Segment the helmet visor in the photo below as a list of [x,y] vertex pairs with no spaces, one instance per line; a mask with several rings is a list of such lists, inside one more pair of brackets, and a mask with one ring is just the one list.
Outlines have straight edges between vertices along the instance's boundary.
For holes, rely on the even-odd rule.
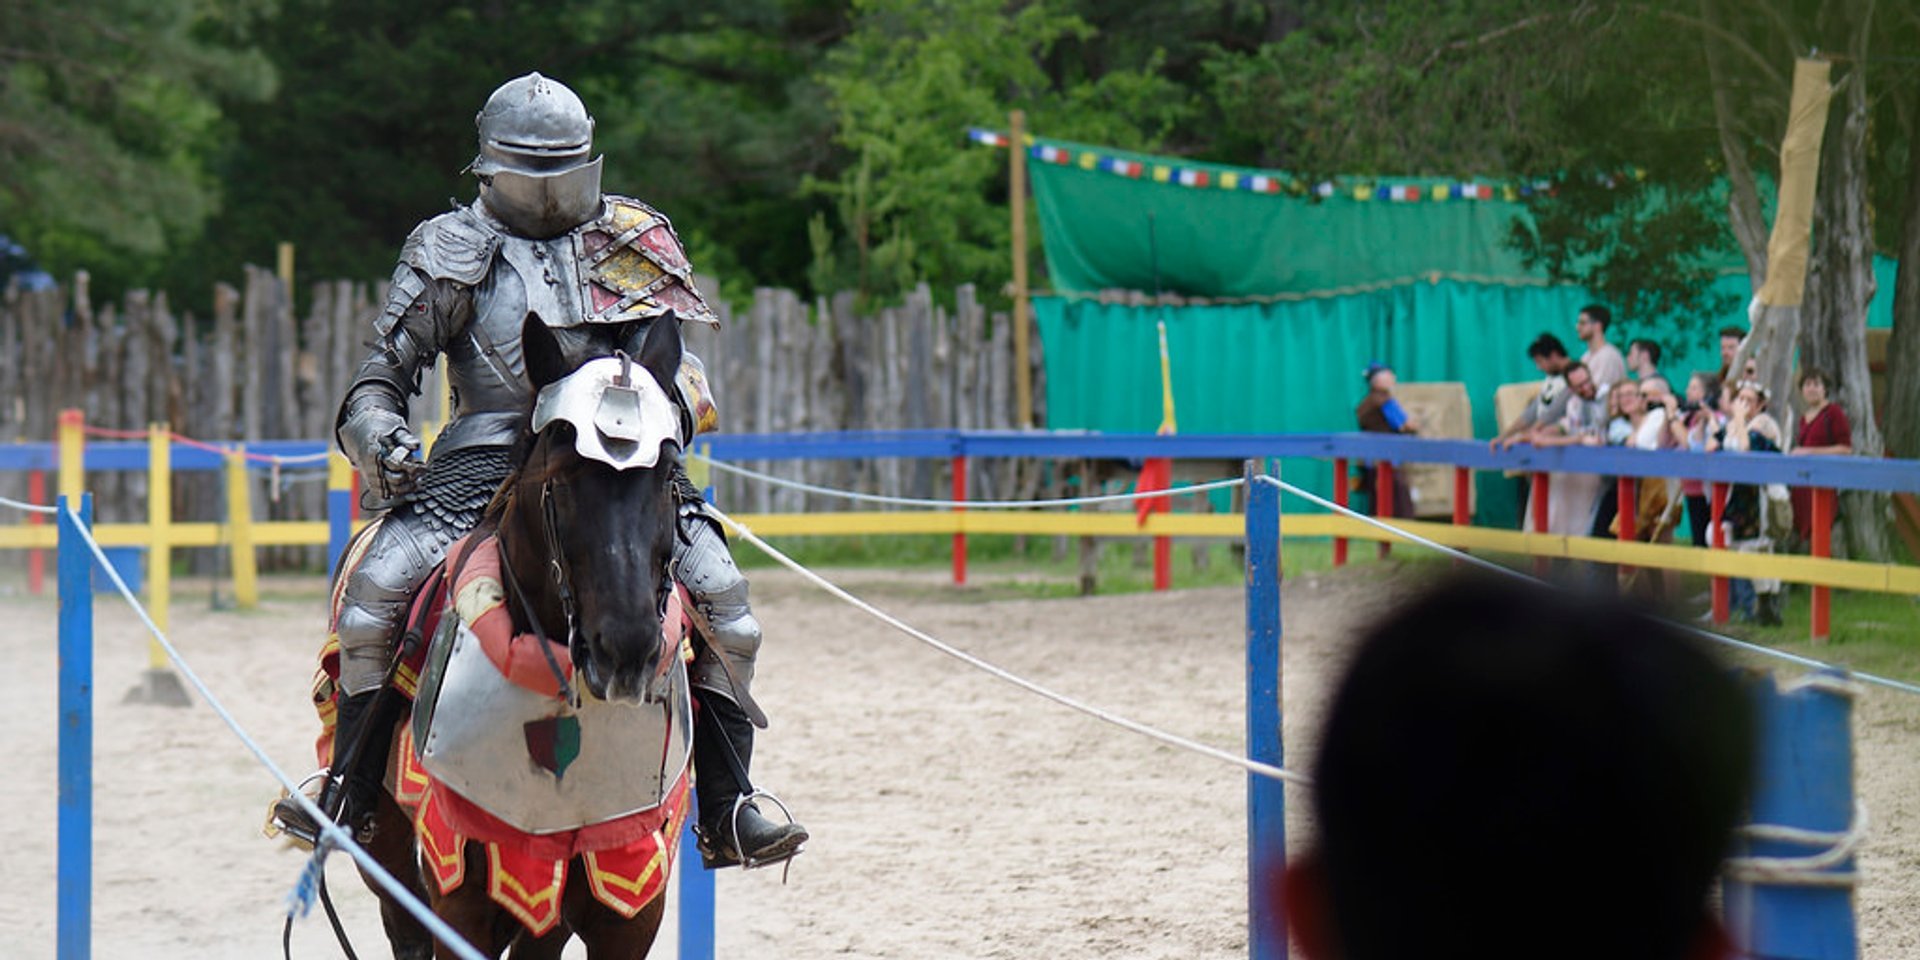
[[518,234],[536,239],[556,236],[592,219],[600,213],[602,157],[555,173],[533,173],[504,169],[481,174],[480,196],[488,211]]

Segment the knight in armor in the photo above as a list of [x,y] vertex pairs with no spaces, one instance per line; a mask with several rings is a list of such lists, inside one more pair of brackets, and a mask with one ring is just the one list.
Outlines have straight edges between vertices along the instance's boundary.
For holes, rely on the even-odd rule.
[[[478,180],[478,200],[421,223],[407,239],[375,330],[377,335],[339,410],[335,435],[360,475],[368,505],[387,512],[346,583],[336,626],[339,649],[334,761],[337,768],[356,737],[385,744],[400,710],[375,699],[387,678],[411,599],[455,540],[475,527],[492,495],[515,467],[514,452],[528,438],[533,400],[519,339],[529,315],[557,329],[593,323],[719,322],[696,288],[689,263],[667,218],[643,202],[600,192],[602,158],[591,156],[592,119],[573,90],[535,72],[499,86],[476,117],[480,152],[469,168]],[[702,509],[699,493],[683,475],[674,565],[709,629],[690,670],[697,703],[693,748],[701,851],[708,867],[777,862],[795,854],[808,835],[800,825],[763,816],[747,776],[755,729],[744,707],[762,631],[748,604],[748,587],[715,520]],[[424,370],[443,353],[452,390],[452,414],[424,462],[407,416]],[[347,824],[369,816],[384,772],[385,750],[370,749],[334,776],[344,794]]]

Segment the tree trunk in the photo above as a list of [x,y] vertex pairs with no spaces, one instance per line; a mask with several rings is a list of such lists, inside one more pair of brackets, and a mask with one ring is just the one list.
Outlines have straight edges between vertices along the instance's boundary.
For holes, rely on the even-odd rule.
[[[1709,75],[1709,84],[1716,128],[1730,187],[1728,198],[1729,222],[1748,266],[1752,291],[1757,293],[1764,281],[1767,267],[1768,227],[1763,213],[1757,182],[1747,155],[1746,145],[1741,141],[1730,100],[1729,79],[1721,59],[1720,40],[1711,34],[1702,32],[1702,44]],[[1710,0],[1699,0],[1702,20],[1717,24],[1720,20],[1716,5]]]
[[[1920,457],[1920,150],[1910,147],[1908,181],[1897,277],[1893,294],[1893,327],[1888,347],[1886,374],[1887,391],[1885,449],[1893,455],[1908,458]],[[1920,86],[1914,87],[1915,116],[1920,116]]]
[[[1832,399],[1842,405],[1852,426],[1852,448],[1856,455],[1878,457],[1884,452],[1881,434],[1875,418],[1865,340],[1867,304],[1874,294],[1872,266],[1873,240],[1866,168],[1868,105],[1863,68],[1857,66],[1844,81],[1840,106],[1824,148],[1816,205],[1806,304],[1800,341],[1801,369],[1818,368],[1835,381]],[[1846,554],[1855,559],[1883,561],[1889,556],[1887,497],[1869,492],[1848,491],[1840,496]],[[1867,24],[1861,23],[1855,50],[1863,50]],[[1797,383],[1789,382],[1789,395],[1797,399]]]

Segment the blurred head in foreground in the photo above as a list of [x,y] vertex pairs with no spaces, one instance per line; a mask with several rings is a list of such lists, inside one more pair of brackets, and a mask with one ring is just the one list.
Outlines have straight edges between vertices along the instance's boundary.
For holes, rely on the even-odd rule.
[[1727,941],[1707,899],[1744,803],[1752,760],[1750,708],[1733,674],[1687,636],[1615,603],[1506,582],[1453,578],[1404,606],[1370,631],[1337,694],[1323,735],[1313,789],[1319,828],[1316,848],[1290,865],[1284,890],[1292,934],[1311,960],[1387,960],[1416,957],[1690,960],[1725,955]]

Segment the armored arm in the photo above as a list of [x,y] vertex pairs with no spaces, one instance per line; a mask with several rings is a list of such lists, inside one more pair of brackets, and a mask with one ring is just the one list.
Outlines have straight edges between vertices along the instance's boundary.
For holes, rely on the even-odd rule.
[[411,456],[421,445],[406,425],[410,399],[419,393],[421,374],[443,348],[472,318],[471,288],[486,274],[499,238],[468,211],[459,210],[423,223],[407,240],[381,313],[375,321],[376,336],[342,402],[336,421],[336,438],[342,451],[362,474],[365,488],[386,500],[407,490],[421,465]]

